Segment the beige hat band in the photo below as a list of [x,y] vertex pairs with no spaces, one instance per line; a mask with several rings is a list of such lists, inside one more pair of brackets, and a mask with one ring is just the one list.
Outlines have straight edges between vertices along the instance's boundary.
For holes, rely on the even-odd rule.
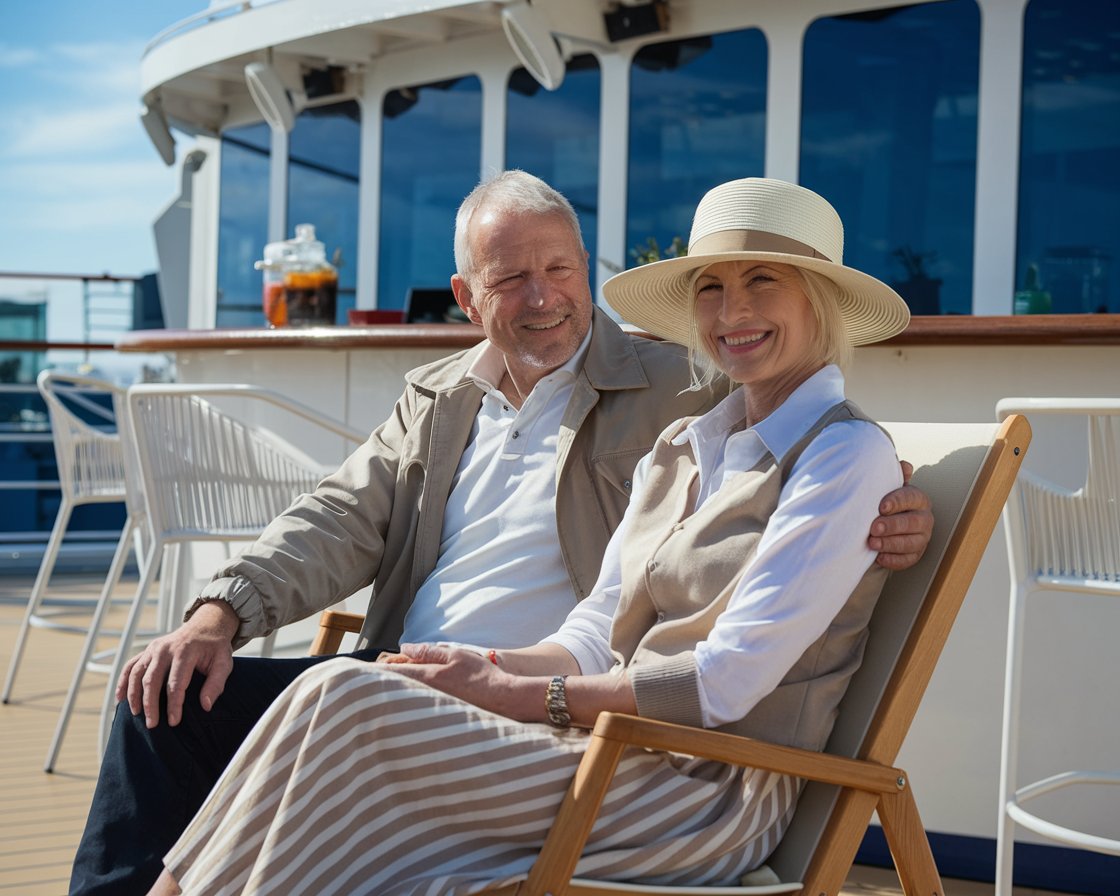
[[695,240],[688,248],[688,256],[715,255],[732,252],[767,252],[788,254],[833,261],[813,247],[792,238],[770,232],[757,230],[725,230],[706,235]]

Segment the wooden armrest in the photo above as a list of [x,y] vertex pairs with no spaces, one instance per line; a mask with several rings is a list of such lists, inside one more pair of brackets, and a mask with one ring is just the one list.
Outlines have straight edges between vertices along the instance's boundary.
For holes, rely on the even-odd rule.
[[319,630],[310,648],[310,656],[332,655],[337,653],[345,633],[360,633],[364,620],[364,615],[334,610],[325,610],[321,614],[319,622]]
[[740,766],[762,769],[873,793],[895,793],[906,776],[901,770],[876,763],[759,741],[751,738],[618,713],[600,713],[594,731],[596,736],[623,743],[661,751],[682,753]]

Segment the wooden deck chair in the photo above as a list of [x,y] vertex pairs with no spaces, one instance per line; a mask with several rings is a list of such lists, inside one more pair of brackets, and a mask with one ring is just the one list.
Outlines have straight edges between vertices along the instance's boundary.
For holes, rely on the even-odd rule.
[[[913,483],[931,497],[936,523],[931,543],[919,565],[891,576],[874,612],[865,657],[841,705],[837,722],[823,754],[615,713],[600,714],[591,742],[527,881],[487,892],[521,896],[636,893],[704,896],[771,893],[838,894],[873,815],[877,811],[905,893],[924,896],[944,893],[906,772],[892,767],[1003,507],[1031,438],[1026,418],[1012,416],[1001,424],[883,424],[895,440],[898,454],[915,465]],[[763,869],[749,875],[750,887],[662,887],[571,879],[575,867],[622,752],[629,746],[677,752],[800,777],[807,782],[787,833]],[[360,617],[326,611],[316,646],[321,652],[360,626]]]

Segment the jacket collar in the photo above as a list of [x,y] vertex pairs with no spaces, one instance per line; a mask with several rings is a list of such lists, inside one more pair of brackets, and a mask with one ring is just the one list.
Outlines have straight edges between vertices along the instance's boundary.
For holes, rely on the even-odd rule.
[[584,372],[591,386],[597,390],[608,391],[649,387],[649,382],[641,363],[633,341],[606,312],[596,306],[593,315],[593,328],[592,339],[584,366]]

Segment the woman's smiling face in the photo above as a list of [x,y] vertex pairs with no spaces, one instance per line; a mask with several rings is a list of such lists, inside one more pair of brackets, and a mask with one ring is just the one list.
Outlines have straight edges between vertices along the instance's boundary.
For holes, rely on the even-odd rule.
[[697,276],[694,286],[695,299],[694,312],[701,346],[730,379],[747,386],[748,405],[754,422],[768,415],[804,381],[824,365],[814,344],[818,323],[797,269],[789,265],[755,261],[726,261],[710,265]]

